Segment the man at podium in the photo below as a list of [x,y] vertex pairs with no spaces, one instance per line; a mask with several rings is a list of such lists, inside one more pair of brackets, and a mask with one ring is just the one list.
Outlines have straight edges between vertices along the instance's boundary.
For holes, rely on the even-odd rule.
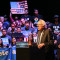
[[53,37],[50,31],[47,29],[45,27],[46,24],[44,20],[40,19],[38,22],[37,26],[38,28],[38,34],[37,41],[37,45],[38,49],[37,47],[39,53],[38,53],[40,57],[38,58],[41,60],[54,60],[53,57],[53,53],[54,55],[53,50],[53,46],[54,44]]

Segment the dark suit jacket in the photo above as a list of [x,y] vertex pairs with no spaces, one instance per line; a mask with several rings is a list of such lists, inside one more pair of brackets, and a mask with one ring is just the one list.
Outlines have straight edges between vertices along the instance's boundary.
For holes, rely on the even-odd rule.
[[[31,54],[33,59],[31,60],[54,60],[53,57],[53,51],[52,47],[53,49],[53,44],[54,44],[52,35],[48,29],[44,29],[41,41],[41,43],[45,43],[45,46],[40,49],[36,46],[36,44],[29,48],[31,48]],[[38,32],[37,45],[39,44],[39,39],[41,31],[38,31]]]
[[[46,45],[44,46],[45,52],[47,52],[51,49],[53,49],[54,42],[52,33],[47,29],[44,29],[41,40],[41,43],[44,43]],[[39,44],[40,39],[39,41],[39,39],[41,31],[38,31],[37,44],[38,46]]]

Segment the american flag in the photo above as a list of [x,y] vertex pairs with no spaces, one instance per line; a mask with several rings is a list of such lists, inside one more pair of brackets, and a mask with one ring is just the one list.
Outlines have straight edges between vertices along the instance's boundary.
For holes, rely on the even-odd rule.
[[19,8],[23,8],[28,9],[27,0],[19,2],[17,2],[18,9]]
[[[28,4],[27,4],[27,0],[24,0],[24,1],[18,1],[18,2],[15,2],[15,6],[13,5],[14,7],[13,8],[11,8],[11,12],[12,12],[12,14],[24,14],[25,12],[24,11],[25,11],[25,9],[28,9]],[[13,2],[12,4],[14,4]],[[16,7],[15,9],[14,7]],[[11,6],[12,6],[12,5]]]

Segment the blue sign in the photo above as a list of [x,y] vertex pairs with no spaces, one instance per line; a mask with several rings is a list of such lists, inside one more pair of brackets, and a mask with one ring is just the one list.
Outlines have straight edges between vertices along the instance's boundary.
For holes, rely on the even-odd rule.
[[5,38],[1,38],[3,42],[3,44],[9,44],[8,38],[7,37]]
[[20,32],[24,34],[22,35],[26,35],[24,36],[29,37],[29,33],[31,33],[31,31],[22,31]]
[[0,60],[16,60],[16,47],[11,47],[13,48],[0,48]]
[[16,46],[14,46],[10,49],[12,49],[12,60],[16,60]]
[[29,43],[27,42],[16,42],[16,48],[29,48]]
[[5,48],[4,50],[4,48],[0,48],[0,60],[11,60],[10,57],[10,49],[9,48]]

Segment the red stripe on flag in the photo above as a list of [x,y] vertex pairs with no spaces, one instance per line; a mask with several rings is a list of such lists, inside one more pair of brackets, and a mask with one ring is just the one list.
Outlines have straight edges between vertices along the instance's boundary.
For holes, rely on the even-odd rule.
[[26,37],[26,41],[27,43],[27,39]]
[[17,12],[15,11],[10,11],[13,12]]

